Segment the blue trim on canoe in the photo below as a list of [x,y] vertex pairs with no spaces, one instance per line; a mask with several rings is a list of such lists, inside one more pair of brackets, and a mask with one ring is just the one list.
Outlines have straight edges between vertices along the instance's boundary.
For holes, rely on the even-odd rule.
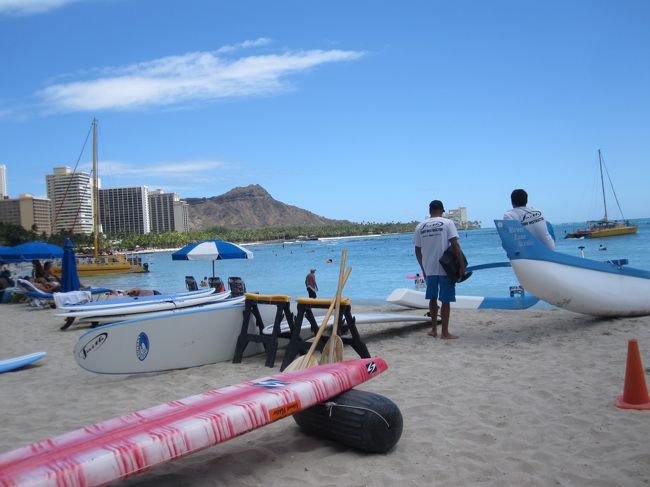
[[548,248],[527,230],[517,220],[495,220],[495,225],[505,251],[510,260],[524,259],[553,262],[563,265],[624,276],[650,279],[650,271],[631,267],[622,267],[609,262],[597,261],[553,251]]
[[515,310],[520,310],[529,308],[539,302],[539,298],[529,294],[528,295],[509,297],[485,297],[481,304],[479,305],[478,309],[492,309]]
[[111,327],[124,325],[172,316],[176,316],[200,312],[211,311],[205,307],[211,306],[227,304],[227,306],[218,306],[218,309],[244,308],[244,299],[239,303],[234,303],[230,304],[230,301],[241,299],[241,297],[234,297],[213,303],[207,303],[193,307],[184,308],[173,310],[165,310],[154,316],[145,316],[133,318],[126,320],[107,324],[96,327],[79,336],[78,341],[86,336]]
[[466,268],[466,272],[471,272],[473,271],[493,268],[507,267],[511,267],[511,263],[509,261],[507,262],[499,262],[482,264],[470,266]]

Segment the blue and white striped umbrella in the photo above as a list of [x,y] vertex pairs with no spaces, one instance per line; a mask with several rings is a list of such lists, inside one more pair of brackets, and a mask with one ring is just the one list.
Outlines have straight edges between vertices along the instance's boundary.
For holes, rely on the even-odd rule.
[[188,245],[173,253],[172,260],[213,260],[213,277],[214,275],[214,261],[225,259],[253,259],[253,253],[249,250],[236,244],[230,242],[218,240],[208,240]]

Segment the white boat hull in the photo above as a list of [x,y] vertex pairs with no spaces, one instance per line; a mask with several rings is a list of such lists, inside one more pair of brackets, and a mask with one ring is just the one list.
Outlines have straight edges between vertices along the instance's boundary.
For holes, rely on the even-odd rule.
[[512,260],[512,267],[519,280],[525,288],[548,303],[579,313],[600,316],[633,316],[650,314],[650,280],[636,277],[601,272],[594,270],[570,266],[548,261],[524,259]]
[[496,227],[515,274],[525,288],[546,302],[574,312],[597,316],[615,317],[622,316],[638,316],[650,314],[650,271],[629,267],[626,259],[615,261],[598,261],[570,255],[550,250],[516,220],[495,220]]

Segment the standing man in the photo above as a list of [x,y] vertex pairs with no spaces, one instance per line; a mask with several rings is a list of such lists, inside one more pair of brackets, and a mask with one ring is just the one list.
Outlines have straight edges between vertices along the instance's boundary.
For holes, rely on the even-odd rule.
[[525,190],[521,189],[514,189],[511,194],[511,201],[513,209],[506,212],[503,218],[506,220],[517,220],[535,237],[547,246],[550,250],[554,250],[555,246],[555,241],[549,230],[552,232],[552,228],[545,219],[541,211],[531,207],[527,207],[528,196]]
[[311,269],[309,274],[305,277],[305,283],[307,290],[309,298],[317,298],[316,292],[318,289],[315,276],[316,269]]
[[432,321],[432,329],[427,333],[431,336],[437,337],[436,327],[437,323],[438,307],[437,301],[439,297],[442,304],[441,309],[442,327],[440,336],[442,340],[459,338],[449,333],[450,303],[455,301],[455,284],[446,274],[439,261],[445,250],[451,246],[456,254],[460,263],[459,276],[463,276],[465,272],[464,258],[458,240],[458,233],[453,221],[442,217],[444,210],[443,202],[434,199],[429,205],[429,211],[430,217],[421,222],[416,228],[413,239],[416,257],[426,279],[426,297],[429,301],[429,308]]

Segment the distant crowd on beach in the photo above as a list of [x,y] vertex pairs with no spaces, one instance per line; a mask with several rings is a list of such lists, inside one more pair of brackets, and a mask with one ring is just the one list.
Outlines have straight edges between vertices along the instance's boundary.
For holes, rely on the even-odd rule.
[[[43,263],[37,258],[32,261],[32,268],[31,275],[18,276],[13,274],[7,265],[3,265],[0,274],[0,291],[10,288],[14,288],[19,286],[20,280],[28,282],[37,290],[49,294],[61,291],[62,285],[59,278],[52,272],[53,261],[47,260]],[[143,296],[160,294],[160,292],[153,290],[149,290],[136,287],[125,290],[111,290],[109,294],[116,296]],[[80,290],[88,290],[91,288],[80,283]]]

